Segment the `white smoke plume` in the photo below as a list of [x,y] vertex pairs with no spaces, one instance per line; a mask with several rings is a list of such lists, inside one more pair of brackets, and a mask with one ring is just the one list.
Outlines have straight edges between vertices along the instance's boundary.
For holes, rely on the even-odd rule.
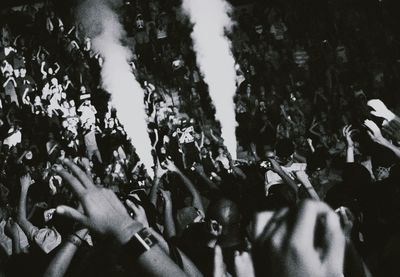
[[182,4],[182,8],[184,12],[189,18],[194,27],[191,36],[193,41],[194,49],[197,55],[197,63],[204,78],[204,81],[208,84],[210,96],[216,108],[216,118],[221,124],[222,137],[227,148],[233,159],[236,159],[237,149],[237,144],[235,132],[237,124],[235,118],[235,106],[233,98],[236,91],[236,80],[235,61],[231,49],[231,43],[226,34],[232,31],[233,23],[230,17],[232,7],[224,0],[183,0]]
[[103,57],[104,61],[101,72],[102,83],[102,87],[111,94],[111,103],[116,109],[118,118],[124,126],[126,132],[132,143],[135,147],[138,155],[150,174],[150,170],[153,165],[153,159],[151,153],[151,142],[147,130],[146,116],[144,102],[144,92],[133,73],[129,63],[132,54],[129,48],[123,46],[122,41],[125,37],[125,32],[119,20],[118,16],[113,10],[118,7],[115,0],[86,0],[78,7],[77,14],[77,18],[84,26],[88,36],[92,37],[92,43],[94,51],[99,53]]

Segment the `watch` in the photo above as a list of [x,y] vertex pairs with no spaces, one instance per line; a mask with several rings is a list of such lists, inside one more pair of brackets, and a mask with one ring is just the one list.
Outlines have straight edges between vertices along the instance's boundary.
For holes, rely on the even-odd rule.
[[123,256],[124,254],[124,259],[127,259],[127,262],[132,262],[130,261],[135,260],[138,258],[144,253],[149,250],[155,245],[158,243],[158,240],[152,235],[151,230],[147,228],[144,228],[132,236],[132,238],[123,246],[122,250]]

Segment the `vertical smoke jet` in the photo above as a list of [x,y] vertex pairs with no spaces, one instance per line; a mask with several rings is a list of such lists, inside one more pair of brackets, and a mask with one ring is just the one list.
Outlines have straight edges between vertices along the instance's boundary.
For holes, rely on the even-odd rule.
[[153,164],[153,159],[151,153],[151,142],[147,130],[146,116],[144,102],[144,94],[143,90],[132,72],[129,62],[132,54],[130,50],[122,45],[121,40],[125,38],[125,33],[117,15],[114,10],[122,5],[121,1],[109,0],[86,0],[79,5],[77,12],[77,19],[84,26],[88,36],[92,38],[93,49],[103,57],[104,61],[101,72],[102,83],[102,87],[111,94],[111,103],[116,108],[118,117],[136,149],[138,155],[143,163],[149,171]]
[[193,27],[191,37],[193,41],[194,49],[197,55],[197,63],[204,78],[204,81],[208,84],[210,96],[212,99],[216,109],[216,118],[221,124],[222,137],[227,148],[234,160],[236,159],[237,147],[235,132],[237,124],[235,118],[235,107],[233,99],[236,89],[236,80],[235,61],[231,49],[231,44],[226,34],[232,31],[233,22],[230,17],[231,7],[225,0],[183,0],[182,7],[185,14],[189,17]]

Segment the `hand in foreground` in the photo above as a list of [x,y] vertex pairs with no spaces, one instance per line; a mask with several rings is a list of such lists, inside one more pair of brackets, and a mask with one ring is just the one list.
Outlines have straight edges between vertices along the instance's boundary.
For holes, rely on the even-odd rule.
[[[144,227],[149,227],[149,224],[147,218],[146,213],[142,206],[138,205],[135,204],[135,203],[128,199],[127,201],[126,199],[126,204],[128,207],[129,208],[131,217],[133,217],[134,220],[141,223]],[[134,197],[138,200],[141,200],[135,195]]]
[[278,212],[269,220],[262,223],[265,226],[263,231],[256,239],[253,250],[254,263],[257,275],[263,276],[298,277],[317,277],[328,276],[337,277],[342,276],[345,248],[345,237],[341,228],[338,216],[324,203],[308,201],[301,204],[297,211],[282,210]]
[[379,143],[383,142],[384,138],[382,135],[380,128],[372,121],[370,120],[366,120],[365,119],[364,124],[367,128],[368,134],[373,141]]
[[95,187],[93,183],[88,177],[77,165],[66,159],[64,162],[65,166],[73,173],[71,174],[61,166],[57,166],[53,169],[66,181],[76,195],[84,210],[84,214],[73,208],[66,206],[61,206],[57,207],[56,212],[61,215],[68,217],[99,234],[111,237],[120,244],[126,243],[134,234],[142,229],[143,225],[130,217],[124,206],[113,192],[107,189]]
[[373,109],[373,111],[371,111],[371,114],[377,117],[383,118],[384,119],[388,121],[390,121],[394,119],[396,117],[394,113],[390,111],[382,101],[378,99],[375,99],[368,101],[367,105]]

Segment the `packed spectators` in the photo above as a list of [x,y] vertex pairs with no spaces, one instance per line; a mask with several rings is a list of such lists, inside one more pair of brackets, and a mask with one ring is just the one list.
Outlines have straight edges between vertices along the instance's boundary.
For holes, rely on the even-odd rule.
[[250,5],[236,7],[233,17],[238,22],[231,37],[233,51],[237,64],[236,118],[237,122],[238,158],[234,161],[224,147],[214,109],[191,47],[190,26],[179,11],[179,0],[139,0],[125,3],[119,12],[127,34],[126,42],[134,54],[130,62],[132,70],[144,89],[149,135],[153,146],[154,168],[144,168],[134,150],[141,145],[132,145],[110,102],[110,96],[101,86],[102,57],[92,49],[91,38],[86,36],[83,26],[74,23],[73,10],[55,2],[2,11],[0,17],[0,244],[0,276],[331,276],[398,276],[400,200],[400,118],[395,114],[400,114],[400,46],[395,21],[382,3],[350,5],[344,1],[261,1]]

